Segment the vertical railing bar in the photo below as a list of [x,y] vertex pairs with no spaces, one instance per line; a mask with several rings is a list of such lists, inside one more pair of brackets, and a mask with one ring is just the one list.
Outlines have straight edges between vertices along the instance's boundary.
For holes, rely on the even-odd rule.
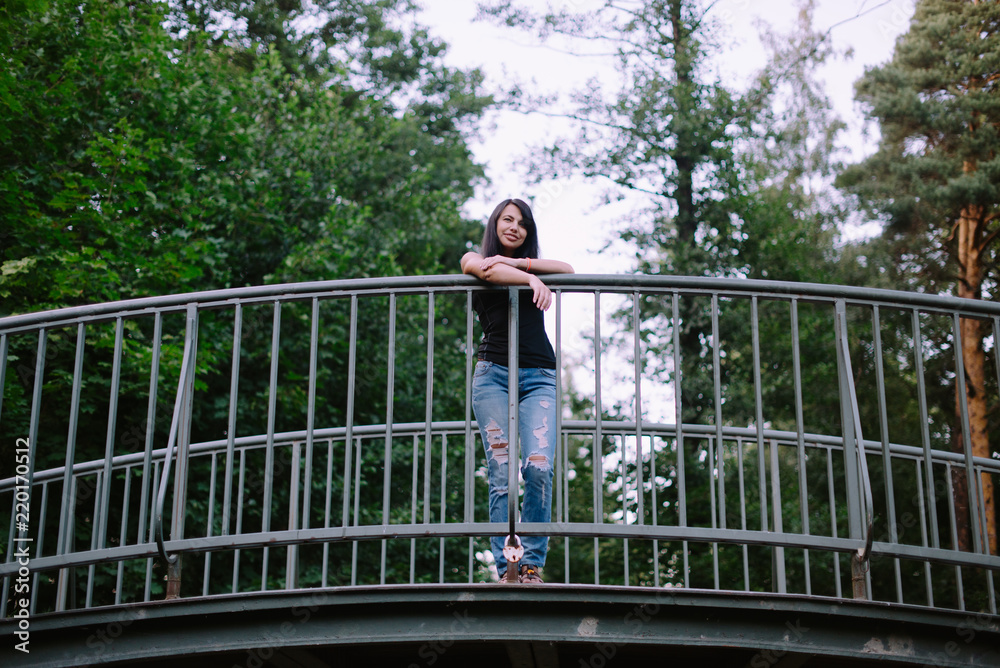
[[[711,528],[718,528],[718,506],[717,501],[718,487],[713,483],[714,475],[714,470],[717,464],[716,459],[716,450],[717,444],[714,435],[707,435],[706,440],[708,453],[706,458],[707,466],[708,490],[711,521]],[[715,543],[709,543],[710,548],[713,560],[713,580],[715,589],[719,590],[719,564],[718,545]]]
[[[355,381],[357,357],[356,355],[357,341],[358,307],[358,294],[351,294],[349,343],[348,378],[345,439],[344,485],[342,515],[342,526],[347,527],[350,522],[350,500],[352,495],[351,476],[352,455],[354,450],[353,443],[354,412],[355,406]],[[358,494],[356,485],[353,494]]]
[[[389,328],[388,337],[386,431],[384,449],[383,501],[382,524],[385,526],[389,524],[390,496],[392,454],[393,411],[394,405],[395,340],[396,316],[396,292],[389,292]],[[387,556],[387,543],[385,538],[381,540],[380,584],[385,584]]]
[[870,599],[870,582],[868,561],[873,541],[873,499],[862,430],[860,410],[857,398],[850,352],[846,308],[846,300],[838,298],[835,302],[835,328],[838,369],[838,379],[843,427],[847,503],[851,540],[862,540],[863,546],[851,554],[852,594],[857,601]]
[[[128,465],[125,470],[125,479],[123,495],[122,517],[119,538],[119,545],[123,546],[127,544],[127,534],[129,510],[129,502],[131,489],[132,467]],[[118,560],[115,595],[115,605],[121,604],[121,596],[123,584],[124,566],[124,561]]]
[[[281,308],[281,300],[275,300],[273,310],[272,332],[269,387],[264,479],[265,483],[263,505],[262,532],[268,534],[271,530],[271,512],[274,478],[274,439],[277,404],[277,382],[280,346]],[[266,591],[268,584],[269,547],[265,546],[263,552],[261,570],[261,591]]]
[[[738,474],[738,485],[741,502],[740,507],[740,513],[741,529],[746,532],[747,528],[746,497],[744,470],[744,442],[742,437],[738,437],[736,442]],[[750,591],[749,563],[748,546],[744,541],[741,546],[743,567],[744,587],[744,591]]]
[[[291,451],[291,466],[289,486],[289,508],[288,525],[289,529],[297,529],[300,521],[299,488],[302,483],[302,474],[301,470],[302,454],[299,442],[294,442],[290,445]],[[298,589],[298,544],[291,544],[286,549],[285,590]]]
[[[354,463],[355,467],[354,474],[355,484],[353,516],[353,525],[358,527],[360,515],[360,479],[361,457],[362,439],[358,437],[354,446],[357,450]],[[352,557],[351,580],[352,586],[357,584],[358,540],[352,541]]]
[[[991,614],[996,614],[996,596],[994,586],[992,571],[988,569],[984,569],[984,573],[987,583],[987,596],[990,603]],[[985,515],[985,501],[983,487],[980,483],[978,486],[978,503],[983,510]],[[984,539],[983,553],[989,554],[989,541]],[[981,475],[990,475],[980,468],[976,474],[977,480],[981,480]],[[983,532],[984,538],[987,534],[986,519],[984,516],[983,519],[984,525],[980,528]]]
[[[658,513],[659,507],[657,499],[656,441],[655,436],[651,434],[649,437],[650,447],[650,475],[649,477],[651,489],[651,521],[654,527],[658,525]],[[659,553],[659,540],[653,539],[653,548],[654,586],[658,588],[660,584]]]
[[[211,455],[211,474],[207,513],[206,530],[206,536],[211,538],[214,534],[214,517],[216,489],[218,470],[218,453],[214,452]],[[208,596],[211,565],[211,557],[212,553],[209,551],[204,554],[204,563],[202,593],[203,596]],[[224,474],[229,472],[224,469]]]
[[[72,476],[74,464],[82,382],[82,371],[85,346],[85,327],[82,322],[77,325],[77,333],[71,401],[60,511],[59,532],[57,543],[57,554],[62,555],[67,553],[73,516],[70,509],[71,505]],[[65,610],[69,573],[69,569],[59,569],[55,609],[60,612]],[[154,333],[154,363],[158,358],[159,340]],[[141,504],[141,518],[145,518],[146,508],[146,499],[144,494]],[[2,374],[3,369],[0,365],[0,400],[3,392]],[[144,491],[147,479],[144,467]],[[147,442],[150,430],[147,425]],[[143,531],[140,523],[140,540]],[[4,341],[1,347],[6,346],[6,336]],[[157,323],[161,315],[157,312]],[[153,385],[151,379],[151,394]]]
[[[963,345],[961,340],[960,319],[960,314],[956,311],[953,315],[953,331],[955,350],[956,382],[956,391],[958,395],[961,417],[963,447],[967,480],[967,493],[971,515],[970,525],[972,529],[974,551],[978,554],[983,554],[989,551],[984,548],[981,533],[980,508],[978,503],[980,482],[975,476],[971,438],[969,412],[966,385]],[[929,489],[929,494],[933,494],[933,487]],[[934,547],[939,547],[935,541]]]
[[434,367],[435,299],[435,292],[429,291],[428,296],[426,367],[425,392],[425,427],[424,436],[423,507],[423,523],[430,524],[430,517],[432,441],[431,427],[433,415]]
[[554,442],[556,446],[555,455],[553,463],[553,516],[558,520],[562,519],[563,489],[563,458],[560,453],[561,416],[562,412],[561,395],[561,336],[560,291],[554,291],[555,297],[556,311],[555,315],[556,323],[555,331],[556,339],[555,349],[556,361],[556,436]]
[[[759,325],[759,310],[758,297],[754,295],[751,302],[752,340],[754,372],[755,404],[755,417],[758,451],[758,461],[763,464],[764,437],[760,342]],[[774,515],[775,531],[782,532],[783,528],[780,485],[775,479],[779,477],[777,443],[772,440],[767,446],[770,452],[771,470],[772,511]],[[775,578],[779,593],[786,593],[787,588],[784,553],[784,547],[776,547],[771,549],[775,568]],[[761,511],[763,528],[766,532],[766,496],[761,497]],[[761,468],[761,490],[765,488],[765,475]]]
[[[911,320],[913,336],[914,359],[920,415],[922,444],[925,460],[929,465],[933,460],[931,451],[930,434],[929,427],[930,423],[926,392],[926,385],[924,374],[921,326],[918,311],[914,308],[911,312]],[[936,501],[936,495],[932,493],[928,495],[932,543],[934,547],[938,547],[938,535]],[[927,489],[934,490],[933,466],[928,465],[925,470]]]
[[121,371],[121,362],[123,342],[123,320],[120,315],[115,322],[115,340],[111,388],[109,400],[103,482],[100,495],[99,518],[94,518],[98,523],[98,548],[104,548],[106,544],[106,536],[110,499],[110,490],[112,478],[111,472],[114,449],[115,432],[117,420],[118,399]]
[[150,372],[149,396],[148,401],[141,490],[140,495],[140,513],[137,539],[141,540],[146,531],[147,523],[149,518],[148,509],[156,495],[148,496],[150,485],[149,476],[152,463],[152,453],[155,436],[156,411],[162,342],[162,312],[155,313]]
[[241,351],[242,335],[242,304],[237,301],[234,311],[233,342],[227,432],[224,496],[222,511],[222,535],[229,535],[231,519],[232,489],[232,476],[234,464],[234,449],[235,445]]
[[[828,489],[828,501],[830,510],[831,532],[833,538],[838,538],[836,502],[834,487],[834,479],[832,463],[832,448],[825,448],[826,454],[827,477]],[[835,590],[835,594],[837,598],[842,598],[842,588],[840,568],[840,554],[836,552],[832,553],[834,570]]]
[[[332,438],[327,440],[327,454],[324,502],[324,528],[330,528],[332,499],[332,474],[333,468],[334,442]],[[324,540],[322,554],[321,581],[322,588],[328,586],[329,552],[330,542]],[[350,471],[345,469],[350,460],[351,440],[346,438],[344,442],[345,450],[345,467],[343,483],[345,502],[349,494],[350,484]],[[341,526],[345,528],[349,525],[345,516]]]
[[[920,512],[920,521],[921,543],[924,548],[928,547],[927,517],[926,516],[924,487],[921,483],[920,478],[921,460],[916,459],[917,471],[917,489]],[[927,595],[927,605],[933,608],[933,585],[930,562],[924,560],[924,573],[925,587]],[[928,461],[925,466],[929,466],[932,464]]]
[[[197,359],[199,314],[197,303],[187,303],[185,315],[185,349],[171,429],[176,425],[176,431],[173,435],[176,441],[176,468],[171,515],[171,538],[177,540],[184,539],[187,508],[187,491],[194,394]],[[168,557],[163,547],[162,532],[162,516],[166,489],[162,488],[163,498],[157,497],[157,541],[162,558],[167,560],[167,582],[165,599],[179,598],[182,581],[182,555],[178,554]],[[169,459],[165,458],[165,473],[169,476]]]
[[636,451],[636,482],[638,501],[638,524],[644,525],[644,489],[642,443],[642,367],[641,344],[640,297],[639,291],[633,291],[633,328],[635,373],[635,391]]
[[[594,290],[594,338],[595,354],[594,358],[595,370],[595,431],[593,457],[593,466],[594,520],[595,524],[603,524],[603,436],[602,432],[603,424],[603,410],[601,384],[601,359],[602,345],[600,323],[600,306],[601,290]],[[593,540],[594,550],[594,584],[600,584],[600,563],[599,540],[595,535]]]
[[[875,356],[876,379],[880,422],[880,431],[883,465],[883,473],[885,489],[889,530],[889,539],[894,544],[898,542],[898,537],[896,523],[896,510],[894,496],[894,485],[888,427],[888,420],[883,362],[879,307],[876,303],[872,308],[873,336],[873,344]],[[902,579],[899,558],[893,558],[894,575],[896,588],[897,602],[903,603]]]
[[[772,439],[768,444],[768,448],[770,456],[771,474],[770,473],[771,483],[772,501],[774,517],[774,532],[783,533],[783,520],[781,498],[781,487],[779,465],[778,443]],[[778,593],[782,594],[787,593],[787,586],[784,553],[784,547],[774,547],[775,577],[778,588]]]
[[[39,514],[37,521],[37,525],[38,529],[36,533],[37,538],[35,546],[34,554],[38,556],[44,555],[45,543],[45,527],[47,516],[47,512],[49,485],[48,481],[42,484],[42,495]],[[31,595],[29,607],[29,614],[35,614],[37,601],[39,575],[39,571],[33,571],[32,576]]]
[[[795,398],[795,411],[797,446],[800,513],[803,534],[810,535],[808,492],[804,435],[805,431],[804,418],[800,342],[798,312],[798,299],[793,298],[790,303],[792,347],[793,379]],[[811,582],[810,554],[808,549],[803,549],[804,562],[805,592],[807,596],[812,595]]]
[[[945,472],[948,490],[948,506],[950,522],[950,533],[952,550],[959,551],[957,528],[955,520],[954,489],[952,467],[950,462],[945,461]],[[965,608],[964,586],[961,566],[955,565],[956,590],[958,598],[958,608],[964,612]],[[898,602],[902,603],[902,599]]]
[[[675,422],[676,435],[675,440],[677,451],[677,468],[679,515],[679,525],[687,528],[686,497],[685,451],[683,427],[682,392],[682,376],[680,342],[679,293],[675,291],[672,295],[672,317],[674,384]],[[684,587],[689,587],[689,558],[687,541],[682,541]]]
[[[98,549],[97,545],[99,541],[97,515],[100,509],[100,494],[94,494],[93,519],[91,525],[91,551]],[[87,584],[85,600],[85,609],[92,608],[95,568],[95,564],[89,564],[88,569]],[[95,472],[95,489],[101,489],[103,483],[102,479],[103,475],[103,471],[99,470]]]
[[753,296],[751,303],[752,341],[754,372],[755,404],[755,424],[759,480],[758,480],[760,511],[761,531],[765,532],[769,531],[767,493],[767,471],[763,425],[761,386],[758,306],[757,297]]
[[[66,547],[67,552],[75,551],[76,540],[75,535],[77,482],[77,476],[71,477],[71,493],[69,537]],[[70,586],[69,588],[72,605],[75,606],[76,602],[75,581],[76,583],[76,568],[69,568],[70,575],[67,576]],[[152,560],[150,557],[147,573],[148,580]]]
[[[466,524],[474,521],[474,497],[475,489],[474,466],[474,456],[475,446],[472,428],[472,410],[471,406],[472,388],[472,380],[475,356],[473,352],[475,348],[474,339],[473,322],[472,289],[467,289],[466,294],[466,354],[465,397],[465,441],[464,496],[463,519]],[[469,540],[467,560],[468,583],[473,583],[474,561],[474,539],[470,535]]]
[[299,524],[302,529],[309,529],[311,525],[312,476],[315,420],[315,408],[317,381],[319,322],[319,298],[313,297],[312,304],[310,342],[310,352],[307,407],[307,427],[305,447],[305,464],[303,474],[303,498]]
[[[243,508],[245,480],[246,448],[241,448],[239,452],[239,472],[237,486],[237,512],[235,534],[240,535],[242,531]],[[238,547],[234,552],[232,587],[232,593],[237,593],[238,589],[239,570],[241,551]]]
[[[420,439],[417,434],[413,434],[412,439],[411,507],[410,524],[416,524],[417,512],[418,488],[419,450]],[[416,542],[416,538],[410,538],[410,559],[409,564],[410,568],[409,579],[409,584],[414,584],[415,580],[415,564]]]
[[[715,432],[715,454],[711,450],[713,440],[709,439],[710,449],[708,460],[709,470],[709,488],[716,490],[710,496],[713,528],[726,528],[725,475],[721,391],[721,349],[719,315],[720,306],[718,293],[712,293],[712,314],[711,318],[713,367],[713,397]],[[710,547],[712,551],[714,589],[720,590],[719,555],[719,545],[711,542]],[[715,485],[711,485],[714,477]]]
[[[146,569],[143,601],[148,603],[151,599],[151,589],[153,562],[153,558],[146,558]],[[151,475],[151,489],[150,504],[158,497],[159,475],[159,463],[153,460]],[[155,539],[155,530],[151,522],[148,529],[147,543],[153,543]],[[73,480],[75,492],[75,476]]]
[[[627,483],[627,445],[626,441],[627,435],[623,433],[617,438],[620,438],[621,448],[620,466],[621,472],[622,507],[623,513],[622,521],[623,525],[628,525],[628,491],[629,487]],[[630,582],[629,545],[629,541],[626,537],[623,541],[623,553],[624,583],[627,587]]]
[[[447,434],[442,432],[442,447],[441,464],[440,487],[440,522],[442,526],[446,523],[447,513],[446,496],[447,474]],[[445,552],[446,546],[444,537],[442,536],[439,541],[439,582],[444,583],[445,557]]]
[[[715,466],[716,470],[718,527],[722,529],[727,528],[727,516],[725,485],[725,450],[723,436],[722,402],[721,389],[722,382],[721,361],[721,335],[719,321],[720,304],[718,292],[712,294],[712,319],[713,363],[713,392],[715,416],[716,452]],[[718,553],[717,545],[713,545],[713,552]],[[754,306],[757,298],[754,297]]]
[[[562,321],[563,317],[562,304],[563,291],[558,288],[555,292],[555,333],[556,341],[555,345],[556,367],[556,433],[554,444],[561,447],[556,453],[556,459],[559,463],[556,479],[557,485],[555,492],[557,502],[555,516],[565,522],[569,522],[568,437],[562,433],[563,411],[563,398],[562,375],[563,362],[562,343]],[[570,579],[569,552],[569,537],[565,535],[563,539],[564,551],[564,582],[568,584]]]
[[[516,286],[508,286],[508,470],[508,535],[504,542],[505,546],[518,547],[518,538],[516,533],[518,505],[518,476],[520,465],[519,420],[519,342],[520,338],[519,321],[519,293]],[[516,581],[516,572],[507,572],[507,577],[510,582]]]
[[[562,434],[562,455],[564,483],[563,491],[564,497],[562,520],[565,522],[569,522],[569,497],[568,474],[568,464],[569,434]],[[563,540],[564,550],[564,583],[568,584],[570,581],[570,541],[569,536],[564,536]]]

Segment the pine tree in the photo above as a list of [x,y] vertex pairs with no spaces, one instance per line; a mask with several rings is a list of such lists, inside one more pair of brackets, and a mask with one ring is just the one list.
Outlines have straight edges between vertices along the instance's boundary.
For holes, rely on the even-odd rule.
[[[984,290],[995,293],[996,279],[988,273],[994,267],[997,237],[1000,228],[1000,3],[974,0],[920,0],[908,32],[899,39],[891,62],[866,72],[856,86],[857,97],[882,133],[877,153],[846,171],[838,181],[885,223],[884,236],[896,242],[898,263],[920,268],[925,289],[971,299],[984,299]],[[959,331],[964,359],[972,452],[977,457],[990,457],[985,379],[984,322],[962,318]],[[987,519],[987,540],[992,554],[997,548],[995,500],[992,481],[986,476],[982,479]],[[961,447],[961,422],[956,416],[955,443]],[[970,538],[967,527],[962,535],[963,549],[967,549]],[[958,502],[968,503],[968,490],[962,489]]]

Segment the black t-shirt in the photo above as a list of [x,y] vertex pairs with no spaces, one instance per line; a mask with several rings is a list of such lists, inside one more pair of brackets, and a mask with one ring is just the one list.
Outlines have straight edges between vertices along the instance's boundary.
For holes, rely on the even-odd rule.
[[[488,290],[474,293],[472,302],[484,332],[483,338],[478,349],[478,358],[508,367],[508,327],[509,299],[507,290]],[[556,369],[555,354],[544,330],[544,313],[532,303],[532,290],[518,290],[519,304],[519,351],[518,364],[519,368],[539,368]]]

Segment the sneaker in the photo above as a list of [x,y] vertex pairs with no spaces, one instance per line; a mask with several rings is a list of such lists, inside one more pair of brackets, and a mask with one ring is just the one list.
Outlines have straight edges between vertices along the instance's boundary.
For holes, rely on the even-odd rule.
[[543,584],[544,582],[540,575],[534,566],[528,565],[521,566],[518,582],[525,584]]

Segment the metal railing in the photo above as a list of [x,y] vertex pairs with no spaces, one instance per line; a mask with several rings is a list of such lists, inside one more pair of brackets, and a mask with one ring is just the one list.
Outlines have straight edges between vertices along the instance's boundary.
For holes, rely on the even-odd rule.
[[472,294],[490,288],[462,275],[293,284],[144,299],[0,319],[0,428],[4,444],[26,437],[31,453],[23,472],[0,481],[0,505],[12,508],[0,566],[6,615],[20,567],[13,547],[30,541],[31,612],[266,589],[491,580],[488,536],[550,535],[547,581],[843,596],[845,584],[855,598],[996,613],[995,507],[989,501],[1000,473],[1000,460],[973,455],[964,400],[959,330],[962,318],[992,324],[991,343],[1000,340],[1000,309],[990,303],[849,287],[719,279],[633,276],[559,276],[548,279],[556,297],[550,332],[557,352],[558,442],[552,523],[489,524],[482,450],[470,403],[476,336]]

